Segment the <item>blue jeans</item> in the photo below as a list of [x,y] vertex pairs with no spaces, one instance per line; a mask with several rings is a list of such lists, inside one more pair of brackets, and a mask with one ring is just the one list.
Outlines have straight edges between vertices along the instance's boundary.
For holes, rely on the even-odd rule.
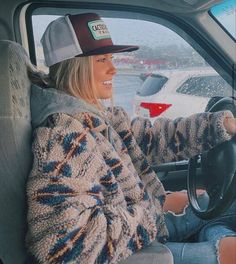
[[[236,202],[234,202],[226,213],[215,219],[211,220],[202,220],[195,216],[189,205],[182,214],[177,215],[171,212],[166,213],[165,218],[170,237],[169,242],[165,244],[171,250],[175,264],[198,264],[202,263],[207,264],[219,264],[218,249],[219,240],[223,237],[230,236],[236,236]],[[206,195],[201,195],[199,198],[199,203],[203,206],[207,203],[208,199]],[[197,242],[189,243],[180,242],[187,239],[193,234],[198,234],[194,237]]]
[[[150,245],[131,256],[120,264],[153,264],[155,263],[172,264],[174,260],[174,264],[219,264],[218,251],[218,243],[221,238],[227,236],[236,236],[236,200],[226,213],[216,219],[207,221],[202,220],[195,216],[190,207],[191,206],[187,206],[182,214],[175,214],[171,212],[167,212],[165,215],[166,224],[170,235],[169,242],[164,245],[161,245],[155,241]],[[207,205],[208,197],[205,195],[201,195],[198,200],[202,208]],[[194,234],[194,242],[182,242],[187,239]]]

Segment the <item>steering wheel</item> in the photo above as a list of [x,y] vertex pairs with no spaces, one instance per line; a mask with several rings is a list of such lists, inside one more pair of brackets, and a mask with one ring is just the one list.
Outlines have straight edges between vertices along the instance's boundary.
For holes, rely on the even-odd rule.
[[[222,213],[228,209],[236,197],[236,135],[229,141],[224,142],[208,151],[194,157],[189,160],[188,168],[187,185],[189,201],[193,211],[197,216],[203,219],[210,219],[220,215]],[[199,204],[196,191],[198,187],[197,184],[197,168],[200,169],[204,177],[203,182],[204,186],[209,197],[208,205],[207,208],[201,208],[200,204]],[[221,99],[212,106],[209,111],[212,112],[224,110],[231,110],[236,118],[236,98],[226,97]]]

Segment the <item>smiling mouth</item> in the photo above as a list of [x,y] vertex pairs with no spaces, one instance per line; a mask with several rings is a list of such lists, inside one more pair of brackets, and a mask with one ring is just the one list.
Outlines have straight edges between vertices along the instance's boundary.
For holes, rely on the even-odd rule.
[[102,84],[107,85],[112,85],[112,82],[113,81],[110,80],[102,82]]

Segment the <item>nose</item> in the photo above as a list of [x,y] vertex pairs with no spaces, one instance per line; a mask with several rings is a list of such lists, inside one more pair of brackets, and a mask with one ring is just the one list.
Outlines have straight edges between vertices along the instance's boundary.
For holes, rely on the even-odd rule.
[[110,74],[115,75],[117,71],[116,72],[116,67],[114,65],[112,61],[110,61],[109,68],[109,72]]

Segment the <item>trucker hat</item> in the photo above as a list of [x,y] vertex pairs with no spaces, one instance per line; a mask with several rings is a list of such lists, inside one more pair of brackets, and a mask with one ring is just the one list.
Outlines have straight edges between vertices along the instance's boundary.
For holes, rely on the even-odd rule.
[[61,17],[51,22],[46,29],[41,39],[41,41],[43,48],[46,66],[50,66],[67,59],[78,57],[111,53],[127,52],[136,50],[140,47],[129,45],[114,45],[111,38],[110,34],[106,25],[99,15],[92,13],[83,13],[85,14],[69,15]]

